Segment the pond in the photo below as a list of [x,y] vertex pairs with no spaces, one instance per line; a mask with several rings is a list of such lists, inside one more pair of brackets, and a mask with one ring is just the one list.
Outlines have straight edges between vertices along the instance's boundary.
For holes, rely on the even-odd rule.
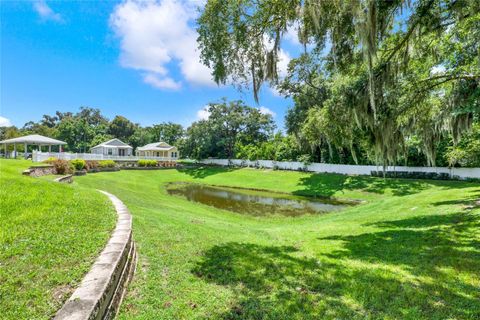
[[170,183],[167,187],[167,192],[171,195],[182,196],[190,201],[197,202],[218,208],[244,214],[259,216],[273,215],[296,216],[307,214],[318,214],[341,210],[348,206],[353,205],[354,201],[341,201],[330,199],[297,196],[289,194],[238,188],[214,186],[190,183]]

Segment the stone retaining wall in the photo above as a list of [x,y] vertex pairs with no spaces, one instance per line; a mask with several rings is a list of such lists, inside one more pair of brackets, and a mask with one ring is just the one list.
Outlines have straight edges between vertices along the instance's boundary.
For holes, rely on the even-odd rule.
[[70,183],[74,182],[73,181],[73,175],[69,174],[71,175],[67,175],[54,179],[55,182]]
[[114,318],[118,310],[127,286],[135,270],[136,258],[135,246],[132,235],[132,218],[127,208],[117,197],[104,191],[98,190],[108,196],[111,201],[114,205],[118,215],[118,219],[116,227],[108,243],[80,285],[55,316],[53,320],[71,320],[110,319]]
[[56,173],[55,168],[51,165],[43,165],[41,166],[32,166],[28,169],[23,172],[24,175],[28,175],[30,176],[37,177],[45,175],[55,174]]

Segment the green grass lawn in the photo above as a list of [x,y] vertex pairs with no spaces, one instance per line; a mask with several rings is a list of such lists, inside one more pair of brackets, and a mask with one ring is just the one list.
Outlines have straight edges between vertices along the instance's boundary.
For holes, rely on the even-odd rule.
[[[134,236],[138,247],[139,261],[137,272],[120,312],[119,319],[480,319],[480,208],[466,208],[480,198],[480,184],[453,181],[401,180],[266,170],[209,168],[198,169],[147,171],[124,171],[75,177],[76,185],[103,189],[116,195],[127,205],[134,217]],[[304,195],[319,195],[351,199],[366,200],[364,204],[335,213],[297,217],[256,217],[234,213],[195,203],[166,193],[165,184],[173,181],[194,181],[200,183],[258,188]]]
[[33,163],[29,161],[15,160],[0,160],[0,319],[50,319],[74,290],[91,266],[93,262],[105,245],[115,225],[117,217],[112,205],[106,197],[98,192],[89,188],[58,183],[44,179],[22,176],[21,172]]

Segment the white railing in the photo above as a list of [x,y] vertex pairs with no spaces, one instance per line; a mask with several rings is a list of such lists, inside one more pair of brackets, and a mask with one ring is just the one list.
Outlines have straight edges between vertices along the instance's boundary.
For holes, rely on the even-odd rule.
[[171,157],[162,157],[140,156],[123,156],[109,155],[86,153],[76,153],[62,152],[58,153],[52,152],[43,152],[33,151],[32,156],[33,162],[41,162],[46,160],[49,158],[55,158],[65,160],[83,159],[84,160],[97,160],[95,161],[104,160],[127,161],[136,161],[145,159],[149,160],[166,161],[175,161],[179,159]]
[[[285,170],[304,170],[321,173],[334,173],[352,175],[370,175],[372,171],[383,171],[383,166],[368,165],[345,165],[339,164],[311,163],[306,165],[301,162],[289,162],[266,160],[259,160],[255,161],[236,159],[204,159],[199,162],[206,164],[245,166],[253,167],[274,168]],[[421,172],[443,174],[447,174],[451,177],[457,177],[461,179],[475,178],[480,179],[480,168],[460,168],[438,167],[418,167],[396,166],[388,166],[385,171],[402,172]]]

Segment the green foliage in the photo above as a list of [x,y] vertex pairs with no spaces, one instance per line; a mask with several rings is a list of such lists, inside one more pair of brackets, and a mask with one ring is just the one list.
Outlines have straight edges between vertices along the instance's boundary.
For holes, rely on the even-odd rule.
[[298,157],[297,161],[304,163],[306,165],[307,165],[311,164],[312,160],[311,162],[311,156],[308,154],[303,154]]
[[96,134],[89,143],[89,147],[90,149],[93,147],[98,145],[102,143],[110,140],[114,138],[112,135],[101,133],[97,134]]
[[56,174],[62,175],[65,174],[69,174],[73,173],[74,169],[75,169],[73,165],[70,161],[60,159],[56,159],[49,164],[52,164],[54,166]]
[[296,139],[290,135],[284,136],[280,133],[276,133],[273,138],[267,141],[264,141],[258,144],[244,144],[238,143],[236,146],[237,153],[235,158],[253,160],[265,160],[288,161],[297,161],[299,156],[301,155]]
[[87,152],[92,145],[91,142],[97,135],[104,135],[107,133],[108,125],[108,121],[101,113],[99,109],[86,108],[82,107],[79,112],[74,115],[70,114],[64,115],[59,122],[57,127],[58,133],[57,138],[68,143],[67,149],[74,152]]
[[82,159],[73,159],[75,160],[71,160],[70,162],[76,171],[80,171],[84,169],[86,166],[86,161]]
[[152,160],[142,159],[137,161],[137,165],[140,167],[154,167],[158,166],[158,162],[156,160]]
[[98,167],[103,168],[113,168],[117,165],[116,164],[113,160],[102,160],[98,161]]
[[51,164],[58,160],[56,157],[50,157],[42,162],[45,162],[43,163]]
[[123,141],[128,141],[128,140],[134,133],[136,128],[135,124],[126,118],[122,116],[117,116],[109,123],[108,128],[108,134]]
[[446,154],[446,157],[450,165],[453,166],[458,165],[468,167],[480,167],[480,123],[476,123],[472,128],[472,130],[461,139],[457,145],[449,147],[449,149]]
[[130,136],[126,142],[127,142],[135,149],[138,147],[151,143],[156,141],[155,136],[151,131],[151,128],[147,127],[148,128],[142,128],[144,127],[137,126],[132,136]]
[[180,124],[176,124],[171,122],[165,122],[158,124],[154,125],[150,130],[151,134],[155,137],[155,141],[162,141],[167,143],[167,144],[176,146],[181,138],[184,136],[184,129]]
[[[219,84],[230,80],[241,86],[252,84],[255,99],[262,83],[278,84],[282,94],[294,97],[295,106],[286,115],[287,131],[295,136],[303,154],[308,144],[316,159],[325,160],[324,152],[327,148],[329,161],[350,162],[350,158],[356,163],[372,162],[382,164],[396,164],[408,158],[408,142],[414,136],[420,139],[419,149],[428,165],[436,165],[438,160],[442,161],[446,136],[456,141],[469,129],[475,116],[480,113],[480,6],[478,1],[427,0],[423,1],[362,1],[358,0],[334,1],[221,1],[209,0],[198,20],[199,44],[202,62],[213,69],[213,77]],[[296,27],[299,42],[305,45],[304,54],[290,62],[287,77],[279,80],[277,68],[282,42],[292,25]]]
[[225,100],[220,103],[213,103],[209,104],[206,110],[209,114],[208,119],[195,122],[187,129],[186,138],[182,143],[180,152],[184,156],[190,156],[196,159],[211,157],[220,157],[233,158],[235,155],[235,145],[257,144],[268,140],[274,128],[274,124],[271,115],[261,113],[259,109],[247,106],[241,101],[226,102]]

